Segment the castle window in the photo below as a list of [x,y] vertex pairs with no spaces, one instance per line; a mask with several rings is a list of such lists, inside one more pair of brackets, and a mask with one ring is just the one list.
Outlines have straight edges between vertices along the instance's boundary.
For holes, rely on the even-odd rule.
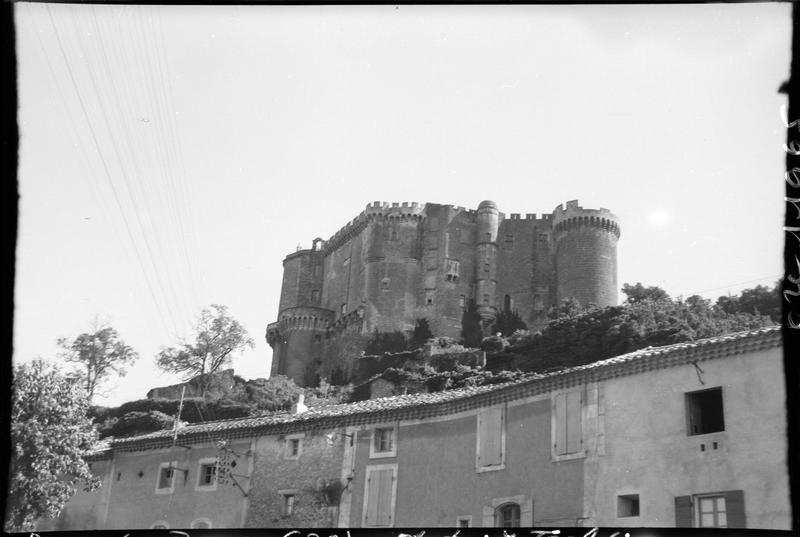
[[383,278],[380,283],[380,288],[383,290],[388,290],[390,285],[390,279],[388,278]]
[[346,314],[346,310],[347,304],[342,304],[340,308],[340,311],[341,315],[345,315]]
[[316,334],[314,337],[315,344],[316,343],[320,343],[321,341],[321,336],[320,334]]
[[484,272],[487,272],[487,274],[490,270],[490,263],[484,263]]
[[397,231],[395,227],[392,227],[390,234],[390,240],[395,241],[399,238],[398,237]]
[[506,233],[504,240],[504,249],[511,249],[513,248],[513,244],[514,238],[513,240],[513,235],[507,234]]
[[491,233],[488,233],[488,232],[484,234],[484,238],[487,242],[491,241]]
[[463,309],[467,308],[466,307],[466,299],[465,295],[460,295],[459,300],[459,306]]
[[449,259],[445,261],[446,273],[445,279],[450,282],[457,282],[459,278],[460,268],[460,262],[456,260]]
[[504,310],[507,314],[511,311],[512,304],[510,295],[506,294],[504,298]]
[[311,295],[311,302],[315,304],[319,302],[319,290],[312,290]]
[[425,304],[428,305],[433,305],[434,301],[434,296],[435,290],[433,289],[427,289],[426,292]]
[[485,305],[489,305],[489,296],[488,294],[484,294],[483,297],[483,304]]

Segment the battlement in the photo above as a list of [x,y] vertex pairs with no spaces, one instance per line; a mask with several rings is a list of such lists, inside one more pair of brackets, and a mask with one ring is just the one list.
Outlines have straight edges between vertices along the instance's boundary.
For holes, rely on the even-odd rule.
[[579,205],[578,200],[571,200],[562,205],[557,206],[553,211],[552,220],[552,227],[555,232],[560,232],[567,231],[581,227],[596,227],[607,231],[619,237],[621,232],[618,218],[607,209],[603,208],[597,209],[585,209]]

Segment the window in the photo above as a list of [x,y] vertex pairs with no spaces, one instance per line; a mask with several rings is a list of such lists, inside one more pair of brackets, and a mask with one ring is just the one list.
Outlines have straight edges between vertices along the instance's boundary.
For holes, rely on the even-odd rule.
[[295,502],[295,494],[285,494],[284,497],[283,516],[289,517],[293,515]]
[[675,497],[675,505],[676,527],[705,527],[728,528],[746,528],[744,500],[744,495],[742,490],[729,491]]
[[686,393],[687,422],[687,434],[691,436],[711,433],[715,432],[724,431],[724,423],[722,393],[722,389],[719,387],[710,389]]
[[171,493],[174,491],[175,481],[175,476],[177,465],[177,461],[173,461],[159,464],[159,471],[158,471],[156,488],[155,492],[160,494]]
[[319,290],[314,289],[316,290],[312,290],[311,295],[311,302],[315,304],[319,302]]
[[303,432],[299,434],[287,435],[285,438],[285,459],[297,459],[300,457],[302,450],[302,439],[304,436]]
[[457,517],[456,522],[456,527],[459,528],[467,528],[471,527],[472,519],[472,515],[467,515],[469,516],[461,516]]
[[513,496],[500,498],[493,498],[489,504],[483,506],[482,515],[482,527],[494,527],[498,526],[503,527],[526,527],[533,526],[533,499],[525,495],[517,495]]
[[502,505],[495,510],[495,526],[500,527],[520,527],[520,513],[521,515],[520,505],[515,503],[508,503],[503,505]]
[[484,272],[487,272],[487,274],[490,270],[490,263],[484,263]]
[[198,472],[198,478],[196,486],[196,490],[212,490],[216,489],[217,481],[217,458],[204,458],[199,461]]
[[462,310],[466,308],[466,299],[465,295],[460,295],[459,300],[459,305]]
[[506,233],[504,240],[504,249],[512,249],[513,247],[513,235],[507,234]]
[[346,314],[346,310],[347,304],[342,304],[340,308],[340,313],[342,316]]
[[629,495],[619,495],[617,498],[617,517],[635,517],[639,516],[639,494],[631,494]]
[[500,470],[504,468],[505,433],[504,420],[504,407],[496,407],[479,411],[477,418],[477,454],[476,467],[479,472],[484,471]]
[[698,519],[697,527],[727,528],[727,521],[725,500],[724,496],[706,496],[697,498],[698,512],[697,511]]
[[165,521],[161,520],[154,523],[150,526],[150,529],[154,529],[158,530],[169,529],[169,523]]
[[491,240],[491,233],[487,232],[488,233],[484,233],[484,240],[488,242],[492,241]]
[[580,391],[557,394],[554,399],[553,426],[554,458],[567,456],[568,458],[583,454],[582,431],[582,395]]
[[460,262],[456,260],[449,259],[445,261],[446,271],[446,280],[452,282],[457,282],[459,278],[460,274]]
[[397,473],[397,464],[366,466],[366,473],[362,527],[393,527],[394,519]]
[[511,312],[512,304],[511,296],[507,294],[506,294],[504,298],[504,310],[507,314]]
[[489,305],[489,296],[488,294],[484,294],[483,297],[483,304],[485,305]]
[[212,525],[211,520],[207,518],[199,518],[192,521],[191,525],[191,529],[211,529]]
[[380,283],[380,288],[383,290],[388,290],[390,286],[390,278],[386,277],[388,278],[383,278]]
[[373,436],[370,451],[370,458],[391,457],[396,456],[396,437],[397,429],[393,425],[392,427],[379,427],[373,430]]

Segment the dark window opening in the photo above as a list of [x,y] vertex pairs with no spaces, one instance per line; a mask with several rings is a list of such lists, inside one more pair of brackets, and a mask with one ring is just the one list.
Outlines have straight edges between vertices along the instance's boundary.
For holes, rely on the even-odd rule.
[[722,388],[711,389],[688,393],[686,395],[687,417],[687,430],[688,435],[698,435],[724,431],[724,420],[722,396]]
[[511,310],[511,299],[510,295],[506,294],[504,298],[504,311],[508,314]]
[[639,494],[633,494],[631,495],[621,495],[617,497],[617,517],[634,517],[639,516],[640,512],[639,507]]

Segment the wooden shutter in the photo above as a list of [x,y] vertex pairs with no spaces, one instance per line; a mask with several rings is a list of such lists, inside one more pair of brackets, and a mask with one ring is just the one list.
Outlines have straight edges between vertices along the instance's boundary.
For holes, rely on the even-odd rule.
[[581,450],[582,446],[581,429],[581,392],[571,392],[566,395],[566,453],[575,453]]
[[744,504],[743,490],[737,490],[735,491],[728,491],[724,493],[726,507],[727,521],[727,528],[746,528],[746,522]]
[[481,467],[493,466],[502,464],[502,437],[503,423],[502,425],[503,411],[502,407],[483,410],[478,416],[479,454],[479,463]]
[[390,468],[387,469],[375,470],[370,472],[368,480],[368,486],[367,511],[365,521],[366,525],[373,526],[390,526],[392,521],[391,504],[391,499],[394,476],[394,470]]
[[691,496],[680,496],[675,498],[675,523],[676,527],[692,527],[692,500]]
[[567,431],[566,427],[567,415],[567,407],[565,394],[558,394],[555,398],[555,418],[556,422],[555,427],[556,433],[554,443],[555,441],[555,450],[557,455],[562,455],[567,453]]

